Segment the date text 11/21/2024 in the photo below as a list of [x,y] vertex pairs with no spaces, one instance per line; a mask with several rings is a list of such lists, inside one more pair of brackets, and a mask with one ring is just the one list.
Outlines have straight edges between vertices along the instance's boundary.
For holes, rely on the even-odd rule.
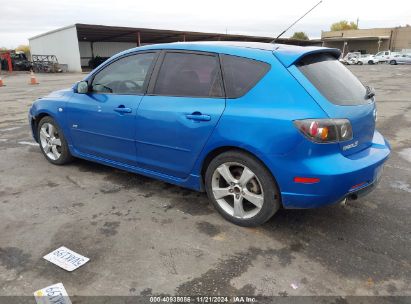
[[149,298],[151,303],[251,303],[256,302],[256,298],[247,296],[235,296],[231,297],[227,296],[194,296],[196,297],[188,296],[162,296],[164,297],[157,296],[153,296]]

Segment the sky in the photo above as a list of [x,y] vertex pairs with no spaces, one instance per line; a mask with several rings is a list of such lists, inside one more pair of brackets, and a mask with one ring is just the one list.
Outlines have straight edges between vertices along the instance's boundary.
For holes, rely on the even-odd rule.
[[[12,48],[22,44],[28,44],[28,38],[55,29],[77,23],[138,27],[165,29],[253,35],[275,37],[318,2],[320,0],[308,0],[304,1],[290,0],[277,1],[273,0],[233,0],[151,0],[147,1],[137,0],[13,0],[0,0],[0,47]],[[283,37],[289,37],[296,31],[305,31],[310,38],[320,38],[322,30],[329,30],[331,24],[341,20],[356,21],[359,17],[359,27],[363,28],[403,26],[411,23],[411,0],[391,0],[387,2],[372,0],[324,0],[319,6],[287,32]]]

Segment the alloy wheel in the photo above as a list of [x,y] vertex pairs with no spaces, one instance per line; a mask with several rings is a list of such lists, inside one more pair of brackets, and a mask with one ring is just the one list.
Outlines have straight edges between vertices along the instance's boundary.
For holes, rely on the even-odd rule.
[[39,134],[40,136],[40,141],[41,147],[44,152],[48,158],[52,160],[56,160],[60,158],[61,154],[61,150],[62,146],[60,138],[58,132],[56,128],[53,124],[49,123],[44,123],[41,127]]
[[264,202],[264,197],[263,188],[257,176],[247,166],[234,162],[228,162],[220,165],[214,172],[212,178],[212,191],[215,199],[219,205],[225,212],[231,216],[242,219],[245,219],[253,217],[258,214],[262,207]]

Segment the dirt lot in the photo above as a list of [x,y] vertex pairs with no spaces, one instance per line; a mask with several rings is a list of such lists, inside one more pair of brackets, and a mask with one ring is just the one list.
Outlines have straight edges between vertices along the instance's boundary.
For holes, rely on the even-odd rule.
[[[314,210],[281,210],[264,226],[253,229],[237,227],[225,221],[213,210],[205,195],[140,176],[81,160],[64,167],[53,166],[46,161],[30,136],[27,121],[27,110],[34,99],[56,89],[67,87],[85,75],[79,74],[39,75],[40,85],[28,86],[29,77],[26,73],[3,78],[7,86],[0,89],[0,295],[31,295],[36,290],[62,281],[70,295],[218,295],[407,295],[411,296],[411,85],[411,66],[351,66],[352,71],[364,82],[376,88],[378,103],[378,128],[391,142],[393,153],[384,170],[382,181],[376,190],[368,196],[345,206],[337,205]],[[90,258],[91,262],[71,273],[67,272],[42,259],[44,255],[63,245]]]

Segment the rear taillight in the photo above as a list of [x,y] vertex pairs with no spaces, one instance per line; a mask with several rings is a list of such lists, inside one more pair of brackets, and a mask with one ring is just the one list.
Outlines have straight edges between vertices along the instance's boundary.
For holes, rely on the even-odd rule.
[[347,141],[352,139],[353,137],[351,124],[348,119],[306,119],[304,120],[295,120],[294,123],[299,130],[310,140],[314,142],[321,143],[326,143]]

